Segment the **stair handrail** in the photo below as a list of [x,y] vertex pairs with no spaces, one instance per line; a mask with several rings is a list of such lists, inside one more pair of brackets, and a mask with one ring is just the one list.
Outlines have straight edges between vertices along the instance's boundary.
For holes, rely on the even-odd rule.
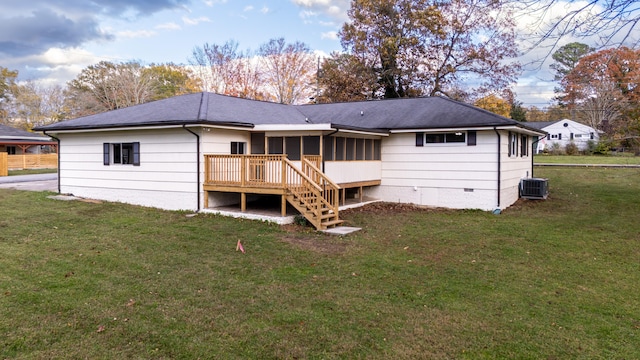
[[330,200],[325,197],[325,189],[320,185],[322,193],[322,197],[323,201],[337,216],[339,207],[339,192],[340,186],[335,183],[311,162],[306,159],[302,159],[303,169],[305,168],[311,169],[314,173],[312,178],[319,178],[330,188],[332,196]]
[[303,194],[295,184],[286,181],[286,186],[287,188],[293,195],[304,203],[306,207],[312,211],[319,224],[321,214],[321,207],[319,206],[323,199],[322,192],[322,188],[293,164],[287,157],[283,157],[283,162],[286,166],[283,172],[283,181],[286,180],[286,169],[290,170],[301,179],[300,184],[304,189],[311,191],[314,199],[319,200],[314,203],[309,202],[309,199],[305,196]]

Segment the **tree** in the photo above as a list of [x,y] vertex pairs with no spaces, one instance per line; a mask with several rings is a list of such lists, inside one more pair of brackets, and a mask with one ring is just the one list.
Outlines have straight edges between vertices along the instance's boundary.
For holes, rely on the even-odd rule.
[[623,45],[631,37],[633,32],[640,21],[640,8],[637,1],[631,0],[588,0],[584,1],[576,0],[511,0],[510,3],[517,8],[519,12],[535,18],[544,18],[551,13],[554,6],[558,6],[569,10],[559,17],[553,16],[549,22],[541,23],[541,29],[535,32],[540,33],[531,48],[536,48],[546,41],[551,41],[551,48],[555,48],[562,38],[585,38],[594,37],[598,38],[603,47]]
[[637,139],[639,134],[635,133],[635,125],[638,121],[640,94],[640,51],[624,47],[603,50],[582,57],[574,69],[563,78],[562,85],[566,92],[566,100],[576,112],[581,120],[590,126],[608,130],[619,139]]
[[494,113],[505,117],[509,117],[511,111],[511,107],[510,103],[506,100],[494,94],[490,94],[475,101],[474,105],[481,108]]
[[243,60],[252,56],[251,51],[241,52],[238,51],[238,43],[232,40],[230,40],[221,45],[205,43],[202,47],[195,47],[189,60],[190,63],[195,66],[197,76],[201,79],[203,90],[221,94],[225,94],[231,92],[239,72],[238,66],[243,66]]
[[510,118],[514,120],[522,122],[526,122],[527,120],[527,110],[521,105],[523,105],[521,101],[518,101],[514,100],[509,104],[511,105],[511,109],[509,115]]
[[7,118],[8,114],[6,108],[11,99],[11,90],[15,84],[15,81],[18,75],[18,70],[10,70],[4,67],[0,66],[0,122],[7,122]]
[[319,86],[322,90],[315,102],[321,103],[336,102],[361,101],[374,98],[378,85],[376,74],[357,59],[354,55],[341,53],[333,53],[330,57],[324,60],[319,76]]
[[475,90],[483,91],[502,90],[514,81],[519,69],[519,63],[502,61],[517,55],[512,14],[502,7],[502,1],[490,0],[450,0],[446,1],[410,0],[385,1],[379,0],[353,0],[349,12],[350,22],[344,25],[340,33],[342,45],[346,52],[353,55],[378,76],[380,87],[379,96],[384,98],[442,94],[448,96],[467,97],[460,92],[462,82],[480,81]]
[[17,124],[26,130],[29,130],[35,126],[44,125],[62,120],[64,117],[64,99],[63,90],[60,85],[44,86],[31,79],[20,84],[16,84],[13,88],[13,100],[8,111],[8,115],[14,124]]
[[[80,116],[105,111],[113,110],[143,103],[151,100],[154,96],[157,84],[149,72],[145,72],[143,67],[139,62],[133,61],[122,63],[113,63],[105,61],[101,61],[82,70],[80,74],[68,84],[68,92],[75,115]],[[87,98],[91,98],[94,100],[86,103]],[[72,100],[81,100],[79,103]]]
[[426,43],[428,38],[438,34],[438,24],[440,20],[440,14],[436,7],[424,0],[415,1],[411,0],[386,1],[382,0],[352,0],[348,15],[351,21],[344,25],[340,33],[341,43],[344,50],[359,59],[362,64],[373,71],[377,76],[384,98],[405,97],[417,87],[420,58],[426,58]]
[[103,61],[83,69],[79,75],[68,84],[66,95],[67,99],[66,104],[70,117],[83,116],[126,107],[178,95],[199,91],[201,85],[189,69],[172,64],[153,64],[147,67],[136,61],[132,61],[121,63]]
[[153,64],[143,70],[144,75],[150,77],[155,84],[153,85],[154,93],[150,100],[158,100],[184,94],[199,92],[201,87],[201,81],[193,75],[192,71],[184,67],[169,63],[170,64]]
[[221,45],[205,43],[202,47],[195,47],[189,61],[195,67],[197,76],[202,80],[203,90],[233,96],[251,99],[273,101],[284,103],[296,103],[308,98],[312,95],[313,91],[312,85],[315,72],[315,59],[311,54],[307,45],[299,42],[287,45],[283,38],[273,39],[262,45],[258,51],[254,53],[250,50],[238,51],[238,43],[231,40]]
[[580,59],[584,56],[594,51],[595,49],[586,44],[577,42],[573,42],[563,46],[553,53],[552,57],[555,62],[549,66],[556,72],[554,79],[558,81],[565,77],[570,72],[574,69]]
[[272,100],[284,104],[293,104],[303,102],[307,102],[309,98],[313,96],[313,90],[312,83],[314,82],[316,73],[316,63],[315,58],[306,44],[298,42],[287,44],[284,38],[272,39],[268,42],[262,45],[258,51],[261,60],[262,72],[265,87],[268,93],[273,96]]

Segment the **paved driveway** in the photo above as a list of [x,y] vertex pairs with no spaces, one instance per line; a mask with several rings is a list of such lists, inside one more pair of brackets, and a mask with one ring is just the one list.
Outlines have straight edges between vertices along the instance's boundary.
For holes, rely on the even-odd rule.
[[58,192],[58,177],[57,173],[50,173],[46,174],[22,175],[0,177],[0,189],[7,188],[32,191],[45,191]]

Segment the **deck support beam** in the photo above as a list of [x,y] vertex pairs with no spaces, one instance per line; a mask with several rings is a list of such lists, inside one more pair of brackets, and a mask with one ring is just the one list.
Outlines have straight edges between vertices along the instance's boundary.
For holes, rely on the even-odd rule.
[[281,215],[282,217],[286,217],[286,212],[287,202],[286,195],[284,194],[282,195],[281,196]]
[[246,210],[246,194],[245,192],[241,192],[241,212],[245,212]]

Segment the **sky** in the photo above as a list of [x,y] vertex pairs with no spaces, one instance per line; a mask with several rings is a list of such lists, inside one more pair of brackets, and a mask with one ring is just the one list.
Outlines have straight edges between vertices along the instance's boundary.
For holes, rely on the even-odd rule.
[[[289,43],[301,40],[320,55],[342,50],[337,34],[347,17],[350,0],[1,0],[0,5],[0,66],[19,71],[19,80],[39,80],[46,84],[62,84],[76,77],[81,70],[100,61],[122,62],[136,60],[145,64],[162,63],[188,64],[193,49],[206,43],[221,44],[232,39],[239,44],[239,50],[254,50],[271,39],[283,37]],[[544,107],[550,105],[555,85],[548,58],[546,63],[536,63],[526,66],[515,88],[517,98],[527,106]],[[556,7],[545,16],[560,16],[570,8],[559,1]],[[524,63],[543,57],[545,51],[529,52],[519,60]],[[536,23],[535,19],[519,18],[519,31],[531,31],[523,28],[525,24]],[[573,40],[565,39],[560,45]]]

